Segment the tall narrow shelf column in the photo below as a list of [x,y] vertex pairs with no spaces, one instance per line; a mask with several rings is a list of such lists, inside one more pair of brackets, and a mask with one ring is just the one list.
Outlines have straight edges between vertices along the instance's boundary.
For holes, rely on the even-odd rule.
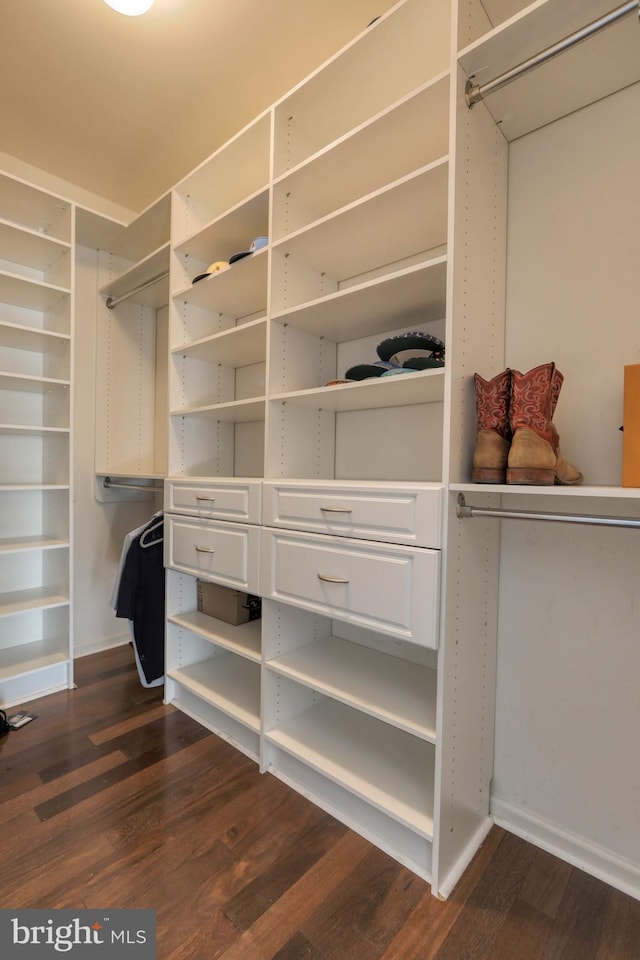
[[73,227],[71,203],[11,176],[0,175],[0,703],[5,707],[72,684],[71,591],[71,347],[73,328]]

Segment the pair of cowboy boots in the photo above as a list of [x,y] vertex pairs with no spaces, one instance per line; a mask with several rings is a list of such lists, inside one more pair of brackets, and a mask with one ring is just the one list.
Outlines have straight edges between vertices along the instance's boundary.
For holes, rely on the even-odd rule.
[[551,362],[537,366],[524,374],[508,368],[488,382],[478,374],[473,375],[476,394],[477,434],[473,463],[472,481],[482,483],[502,483],[538,485],[577,484],[583,480],[582,473],[563,458],[559,448],[559,435],[552,421],[564,377]]

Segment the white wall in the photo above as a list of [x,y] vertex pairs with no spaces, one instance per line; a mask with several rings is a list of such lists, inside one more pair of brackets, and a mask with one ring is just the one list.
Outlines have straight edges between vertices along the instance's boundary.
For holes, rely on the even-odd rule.
[[[640,722],[640,531],[515,521],[502,521],[495,769],[492,791],[494,812],[502,823],[640,896],[640,764],[637,759]],[[640,145],[640,84],[511,144],[506,363],[523,371],[540,362],[555,361],[560,370],[572,369],[560,396],[556,418],[565,455],[583,470],[586,481],[620,485],[623,365],[640,360],[637,277],[640,260],[640,188],[636,169]],[[572,498],[554,503],[554,511],[582,513],[593,511],[593,502]],[[510,500],[508,507],[549,510],[548,498]]]

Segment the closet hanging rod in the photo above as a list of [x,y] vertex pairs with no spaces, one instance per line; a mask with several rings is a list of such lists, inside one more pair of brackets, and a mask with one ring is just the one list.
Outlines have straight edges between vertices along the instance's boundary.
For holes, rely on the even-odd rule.
[[493,80],[480,85],[475,84],[471,79],[466,81],[465,92],[465,99],[469,109],[476,103],[488,95],[495,92],[514,80],[522,76],[603,29],[617,22],[635,11],[640,15],[640,0],[631,0],[608,13],[528,59],[501,74]]
[[155,276],[117,298],[107,297],[106,302],[107,309],[112,309],[118,304],[130,298],[139,292],[165,279],[169,276],[169,271],[167,270]]
[[113,480],[107,475],[103,480],[103,487],[107,489],[114,488],[134,490],[140,492],[147,492],[162,493],[164,488],[148,485],[144,485],[130,484]]
[[460,519],[464,519],[476,517],[494,517],[504,519],[513,519],[563,522],[570,523],[635,528],[640,528],[640,519],[605,516],[593,516],[574,514],[550,513],[531,511],[522,511],[498,508],[485,508],[466,504],[464,496],[461,492],[457,499],[456,515]]

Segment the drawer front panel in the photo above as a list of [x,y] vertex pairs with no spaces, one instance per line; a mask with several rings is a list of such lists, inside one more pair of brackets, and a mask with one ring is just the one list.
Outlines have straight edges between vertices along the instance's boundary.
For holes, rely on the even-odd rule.
[[177,481],[169,479],[165,486],[165,511],[175,513],[206,518],[213,518],[260,524],[261,512],[261,481],[235,483],[210,481],[199,483],[192,481]]
[[353,541],[332,537],[298,534],[264,529],[262,562],[263,576],[262,595],[432,648],[437,648],[439,599],[440,553],[434,550]]
[[259,563],[260,543],[259,528],[237,523],[224,523],[213,521],[192,521],[167,515],[169,534],[165,539],[165,565],[178,570],[237,589],[255,594],[259,593]]
[[268,483],[264,485],[263,521],[266,525],[319,532],[333,535],[436,548],[441,544],[442,489],[441,485],[406,487],[378,487],[302,484]]

